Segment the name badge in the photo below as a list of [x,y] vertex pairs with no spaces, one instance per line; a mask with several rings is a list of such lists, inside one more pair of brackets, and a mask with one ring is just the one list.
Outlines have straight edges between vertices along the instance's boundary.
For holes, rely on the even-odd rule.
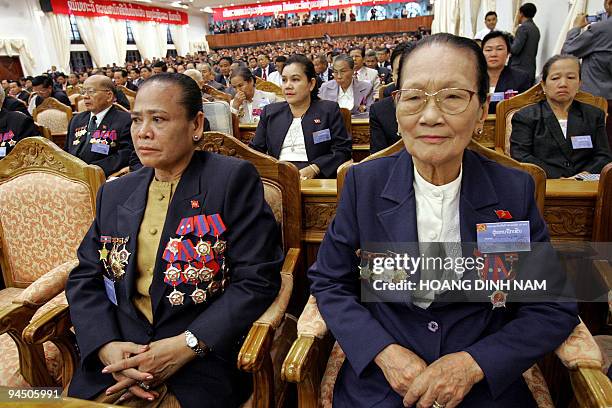
[[110,150],[110,145],[106,144],[98,143],[94,144],[91,144],[91,151],[95,153],[103,154],[104,155],[108,155]]
[[514,222],[508,222],[486,223],[476,225],[477,235],[477,242],[479,251],[483,253],[513,252],[530,251],[530,226],[529,221],[518,221]]
[[580,149],[593,148],[592,140],[590,135],[583,135],[581,136],[575,136],[571,137],[571,140],[573,149]]
[[313,135],[314,143],[317,144],[331,140],[331,134],[329,129],[324,129],[322,130],[313,132]]
[[504,92],[494,92],[491,96],[490,102],[500,102],[504,100]]
[[103,277],[104,281],[105,289],[108,299],[116,306],[118,305],[115,289],[114,283],[111,279],[106,276]]
[[0,147],[0,157],[5,157],[7,152],[7,147]]

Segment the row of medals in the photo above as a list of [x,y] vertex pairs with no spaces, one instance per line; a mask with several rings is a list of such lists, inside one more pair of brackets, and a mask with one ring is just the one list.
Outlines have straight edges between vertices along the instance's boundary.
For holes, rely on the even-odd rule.
[[[183,274],[189,283],[194,284],[195,288],[190,296],[195,304],[199,304],[206,301],[208,295],[213,296],[224,290],[229,283],[229,278],[227,269],[224,259],[221,255],[225,252],[226,246],[225,241],[217,239],[216,243],[211,247],[210,242],[201,239],[194,248],[202,259],[211,254],[211,249],[218,256],[214,259],[218,263],[223,277],[221,282],[213,280],[215,274],[213,269],[209,268],[203,263],[203,266],[198,269],[189,262],[187,267],[182,271],[171,263],[164,273],[168,282],[173,286],[173,290],[167,297],[172,307],[184,304],[185,293],[180,291],[176,287],[181,279],[181,274]],[[198,287],[198,283],[209,283],[207,289],[205,290]]]
[[100,259],[103,263],[107,271],[111,272],[115,280],[121,279],[125,273],[125,266],[127,265],[130,254],[125,247],[130,237],[124,238],[111,238],[111,242],[113,245],[110,251],[110,253],[106,247],[106,242],[103,243],[103,247],[100,251]]
[[[75,132],[75,139],[72,144],[75,145],[79,145],[81,141],[80,140],[87,132],[87,128],[83,128],[76,131]],[[115,147],[115,143],[116,142],[112,141],[110,143],[105,139],[91,139],[90,142],[92,144],[110,144],[111,147]]]

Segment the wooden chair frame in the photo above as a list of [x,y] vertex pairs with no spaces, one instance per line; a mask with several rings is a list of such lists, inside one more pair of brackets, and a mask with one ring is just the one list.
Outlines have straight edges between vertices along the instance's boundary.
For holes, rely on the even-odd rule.
[[[528,106],[538,103],[546,98],[542,82],[541,82],[523,93],[507,100],[502,101],[496,105],[495,138],[495,150],[510,157],[510,152],[506,152],[506,124],[507,118],[511,113]],[[607,113],[607,102],[605,98],[595,96],[589,93],[580,90],[575,97],[577,101],[597,107]]]
[[116,87],[121,90],[127,98],[130,105],[130,110],[133,109],[135,97],[136,97],[137,92],[130,89],[126,87],[121,85]]
[[284,99],[285,98],[282,91],[282,88],[278,86],[278,85],[274,83],[269,81],[259,80],[260,81],[256,81],[256,84],[255,89],[263,91],[273,93],[280,97]]
[[[50,97],[45,99],[42,103],[35,108],[32,115],[35,122],[37,122],[38,115],[42,112],[52,109],[61,111],[67,114],[67,123],[72,119],[73,113],[71,107],[69,107],[60,102],[54,98]],[[61,132],[58,134],[67,134],[67,130],[65,132]]]
[[[0,184],[13,180],[25,174],[36,172],[41,172],[59,176],[66,179],[86,185],[90,188],[91,208],[95,210],[91,214],[92,221],[95,215],[96,193],[104,181],[104,174],[98,166],[87,165],[79,159],[65,152],[49,140],[42,137],[30,137],[19,142],[7,157],[0,161]],[[7,333],[16,343],[19,351],[21,372],[25,380],[33,386],[47,386],[54,385],[53,381],[47,371],[42,343],[35,345],[24,342],[22,338],[22,332],[36,311],[37,305],[14,303],[0,311],[0,334]],[[24,287],[28,284],[13,281],[11,270],[11,266],[3,249],[7,247],[4,241],[4,233],[0,224],[0,265],[6,287]]]
[[202,86],[202,91],[205,93],[210,95],[215,99],[221,100],[230,103],[233,97],[229,94],[218,90],[209,85],[205,84],[203,85]]
[[131,112],[123,106],[115,102],[115,103],[112,104],[113,106],[119,110],[125,112],[129,112],[127,113]]

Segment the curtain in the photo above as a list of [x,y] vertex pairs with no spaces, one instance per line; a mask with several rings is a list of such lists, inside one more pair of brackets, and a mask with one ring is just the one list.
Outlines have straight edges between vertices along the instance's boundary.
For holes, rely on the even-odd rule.
[[568,31],[573,27],[574,21],[578,14],[582,13],[586,13],[587,8],[588,4],[588,0],[570,0],[570,8],[569,13],[566,18],[560,32],[555,46],[553,50],[553,55],[561,52],[562,48],[567,36]]
[[167,53],[168,46],[167,42],[168,38],[167,39],[168,24],[155,24],[156,37],[158,44],[158,52],[157,57],[161,58],[165,58]]
[[167,51],[167,25],[160,24],[153,22],[148,22],[132,21],[131,24],[132,30],[137,47],[143,59],[165,58]]
[[113,33],[111,19],[107,17],[99,17],[91,18],[75,16],[80,35],[86,47],[92,58],[93,63],[97,67],[103,67],[107,65],[112,65],[112,63],[117,62],[117,55],[114,40],[109,47],[108,39],[114,38]]
[[127,50],[127,29],[125,20],[121,20],[111,19],[111,27],[113,34],[115,48],[116,58],[115,62],[119,65],[123,65],[125,63]]
[[478,17],[481,5],[481,0],[471,0],[470,7],[471,26],[472,32],[468,37],[473,39],[477,32]]
[[437,0],[434,4],[434,19],[432,23],[432,34],[439,33],[449,33],[457,35],[460,33],[461,27],[461,14],[463,10],[463,0]]
[[53,47],[56,51],[55,64],[61,72],[70,72],[70,47],[71,43],[70,38],[70,23],[69,16],[63,14],[45,13],[45,15],[50,27],[51,39],[53,43]]
[[187,25],[178,25],[172,24],[169,25],[173,41],[179,56],[184,56],[190,52],[190,46],[188,37],[187,32]]
[[0,55],[6,55],[10,57],[17,56],[19,57],[25,75],[30,75],[34,76],[38,74],[34,67],[35,65],[33,57],[28,48],[26,40],[22,39],[0,38]]

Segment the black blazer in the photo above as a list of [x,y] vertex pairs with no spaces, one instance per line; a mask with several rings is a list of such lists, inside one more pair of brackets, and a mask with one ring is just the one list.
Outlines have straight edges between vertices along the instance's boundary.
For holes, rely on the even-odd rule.
[[106,177],[124,167],[129,165],[130,155],[134,149],[132,143],[130,129],[132,121],[129,113],[121,111],[114,107],[111,107],[100,124],[97,130],[104,132],[111,132],[115,131],[117,134],[117,139],[114,145],[111,145],[108,155],[92,151],[91,136],[86,134],[79,138],[80,143],[74,144],[76,131],[87,128],[90,118],[90,112],[82,112],[73,117],[69,125],[64,150],[77,157],[89,164],[97,165],[101,167],[105,173]]
[[396,89],[397,88],[395,84],[391,85],[391,86],[384,88],[383,93],[383,98],[390,97],[392,94]]
[[29,92],[22,90],[16,97],[21,100],[25,102],[27,104],[29,100],[30,94]]
[[129,101],[121,89],[116,89],[116,103],[117,103],[128,110],[130,112],[131,108]]
[[[137,274],[137,238],[145,210],[149,185],[154,175],[153,168],[145,168],[103,185],[98,192],[95,219],[78,250],[79,265],[71,272],[66,285],[66,292],[80,352],[81,360],[70,385],[68,395],[89,400],[115,382],[110,374],[101,374],[102,365],[97,356],[99,348],[109,342],[117,340],[143,344],[178,335],[188,330],[213,350],[206,357],[193,359],[165,382],[184,408],[197,407],[237,407],[250,393],[249,374],[238,372],[236,366],[237,353],[251,325],[273,301],[280,287],[280,269],[283,257],[277,224],[271,211],[264,199],[262,183],[256,169],[246,161],[206,152],[196,152],[181,178],[169,206],[157,254],[150,291],[153,310],[153,325],[138,312],[132,302]],[[230,268],[231,282],[222,294],[209,298],[209,302],[195,304],[189,295],[194,289],[193,285],[182,283],[176,289],[186,294],[183,305],[171,306],[167,298],[173,288],[163,281],[167,263],[162,256],[169,239],[178,237],[176,230],[182,218],[203,214],[210,215],[216,213],[220,215],[227,228],[221,237],[227,244],[225,259]],[[100,240],[102,235],[120,238],[130,237],[125,249],[130,252],[124,276],[114,282],[117,307],[107,297],[103,280],[104,269],[98,252],[102,247]],[[183,240],[198,242],[194,235],[187,235]],[[214,242],[214,238],[207,234],[203,239]],[[199,208],[194,208],[192,201],[199,202]]]
[[[567,140],[563,135],[560,125],[547,101],[542,101],[537,104],[526,107],[515,113],[512,119],[511,150],[511,156],[518,161],[536,164],[545,170],[548,178],[570,177],[583,171],[587,171],[591,173],[599,173],[604,166],[612,160],[608,143],[605,124],[604,112],[597,108],[590,105],[574,101],[569,110],[568,121]],[[571,136],[591,135],[593,148],[573,149],[571,141]]]
[[[257,67],[253,72],[253,75],[262,78],[263,72],[261,67]],[[268,69],[268,75],[271,73],[276,71],[274,64],[270,63],[269,62]]]
[[392,76],[391,72],[388,68],[377,66],[376,69],[377,71],[382,84],[389,84],[392,80]]
[[5,109],[0,109],[0,159],[9,154],[17,142],[27,137],[36,136],[41,135],[34,123],[33,119],[29,116],[25,115],[20,112],[9,111]]
[[[506,66],[502,71],[495,88],[495,92],[504,92],[508,90],[512,90],[516,91],[520,94],[528,90],[533,84],[532,78],[525,72],[518,69]],[[489,106],[489,114],[496,114],[496,107],[499,102],[491,102]]]
[[518,27],[515,37],[511,45],[510,53],[512,54],[509,63],[510,67],[520,69],[528,74],[532,82],[534,81],[536,68],[536,59],[540,37],[540,32],[538,28],[535,24],[532,19],[528,19]]
[[[314,100],[302,118],[302,128],[304,136],[307,155],[309,163],[319,166],[322,178],[335,178],[337,169],[340,165],[351,158],[352,140],[346,129],[337,102],[323,100]],[[255,136],[249,144],[252,148],[278,158],[285,138],[293,120],[293,116],[287,102],[280,102],[268,105],[264,107],[257,127]],[[314,144],[313,132],[319,131],[329,129],[331,137],[330,141],[324,141]]]
[[398,127],[394,102],[392,97],[390,96],[374,103],[370,107],[370,114],[369,118],[370,126],[370,155],[392,145],[400,139],[398,135]]
[[231,87],[230,81],[229,80],[229,76],[227,80],[226,79],[221,73],[220,73],[215,76],[215,81],[225,86],[226,87]]
[[[65,92],[64,92],[60,90],[54,90],[50,96],[54,98],[60,102],[70,107],[72,106],[70,101]],[[38,106],[42,103],[44,99],[37,95],[35,105]]]
[[4,100],[1,108],[10,111],[21,112],[27,116],[31,116],[28,110],[27,104],[22,103],[20,100],[11,96],[7,95]]

